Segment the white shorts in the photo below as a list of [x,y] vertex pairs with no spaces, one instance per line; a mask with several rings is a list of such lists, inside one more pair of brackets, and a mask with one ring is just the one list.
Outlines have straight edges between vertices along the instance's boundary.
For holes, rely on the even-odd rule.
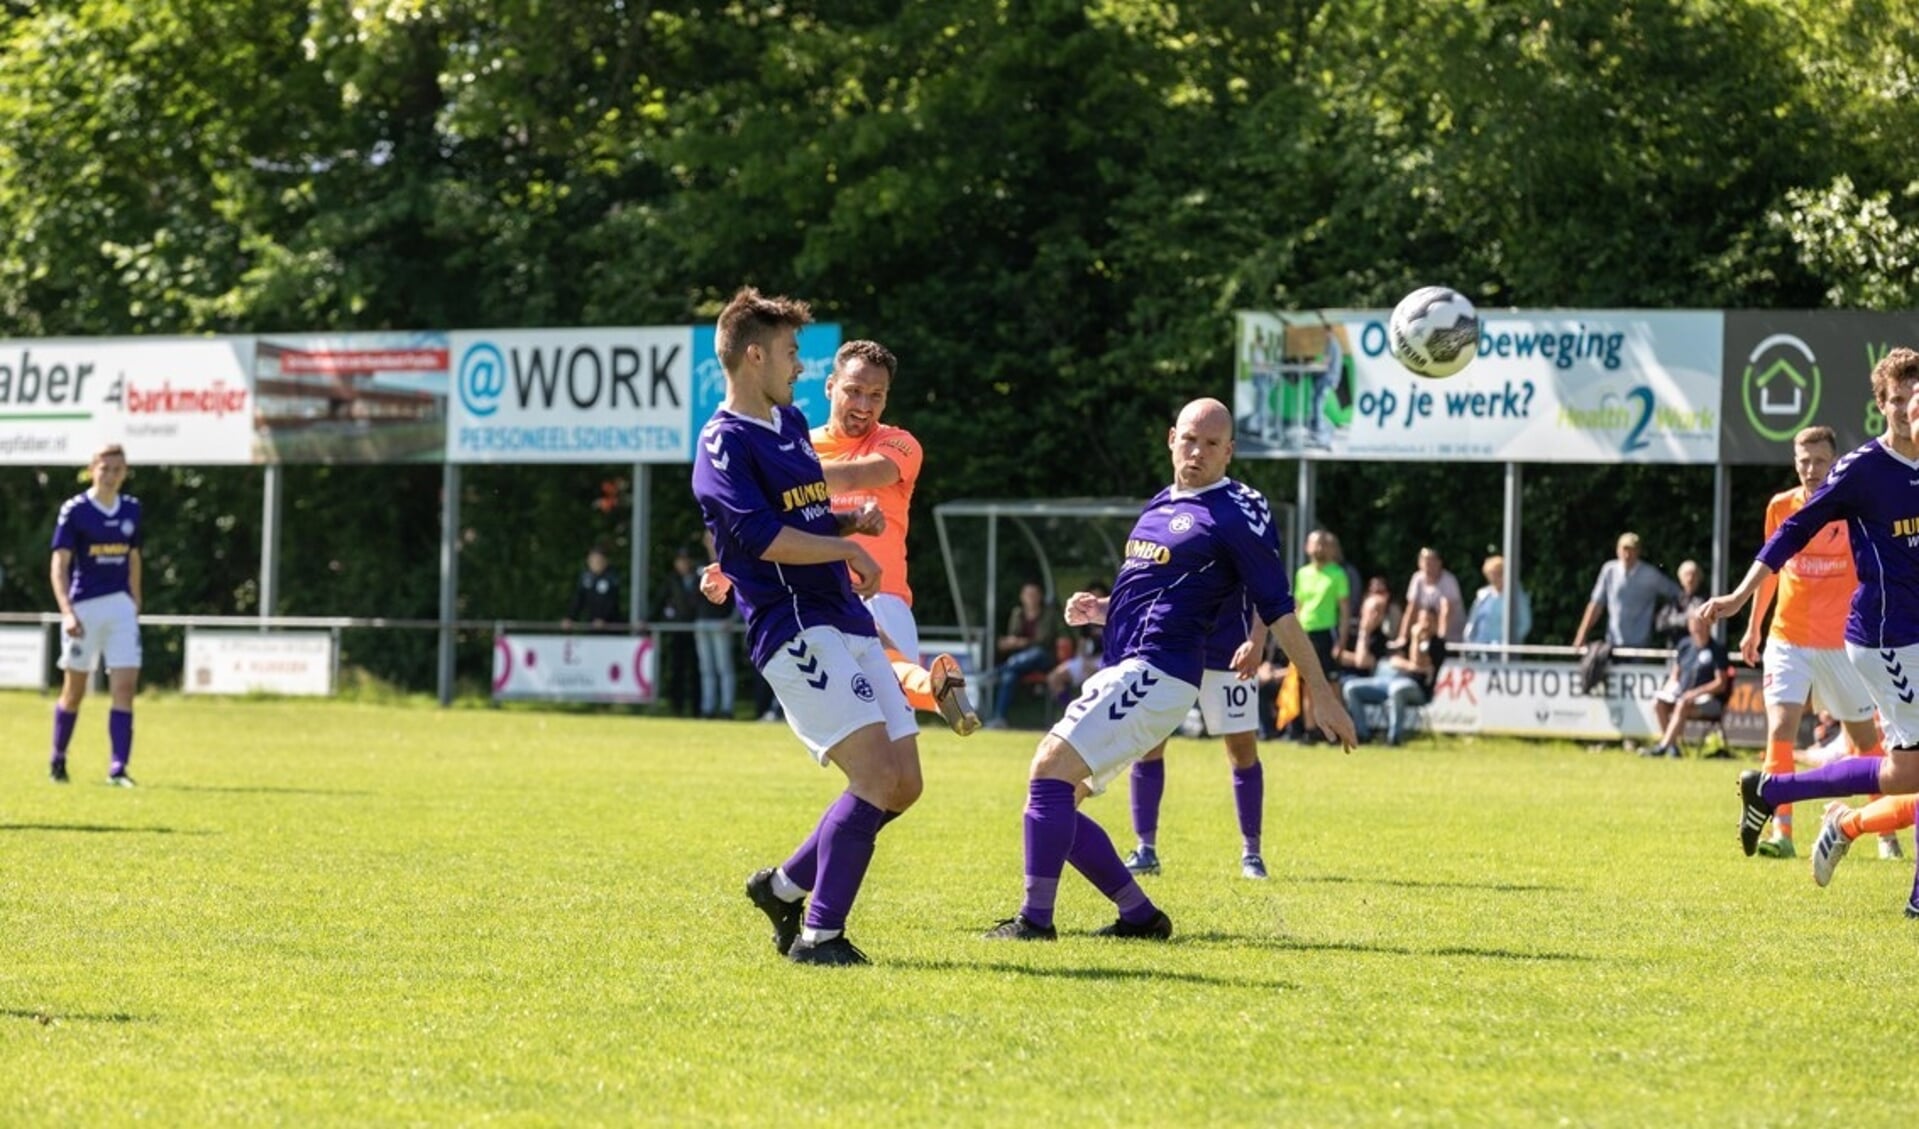
[[790,728],[820,765],[826,765],[828,751],[858,729],[877,723],[885,725],[889,740],[897,740],[918,733],[917,722],[878,639],[868,636],[850,636],[833,627],[809,628],[779,648],[761,672],[781,702]]
[[1191,684],[1169,676],[1140,659],[1130,658],[1095,672],[1049,734],[1072,745],[1093,772],[1087,786],[1097,795],[1130,764],[1175,733],[1193,705],[1198,692]]
[[1884,650],[1860,646],[1847,641],[1846,650],[1856,669],[1862,674],[1880,714],[1880,724],[1887,748],[1919,748],[1919,644]]
[[60,632],[62,647],[58,665],[63,670],[89,673],[97,668],[103,656],[108,670],[137,669],[143,665],[137,611],[131,596],[126,593],[114,593],[73,603],[73,610],[85,633],[77,639]]
[[1766,705],[1807,704],[1814,691],[1825,709],[1841,722],[1869,720],[1874,714],[1874,697],[1864,678],[1844,648],[1807,648],[1769,637],[1763,652],[1763,697]]
[[1258,727],[1257,682],[1252,679],[1241,679],[1233,671],[1205,670],[1198,700],[1207,733],[1219,737],[1256,731]]
[[895,650],[908,662],[920,664],[920,651],[918,629],[910,605],[898,595],[879,593],[864,601],[879,627],[892,642]]

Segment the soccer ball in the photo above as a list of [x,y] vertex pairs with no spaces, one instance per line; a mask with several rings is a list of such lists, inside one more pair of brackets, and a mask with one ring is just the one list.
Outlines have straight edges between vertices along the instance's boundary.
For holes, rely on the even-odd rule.
[[1453,376],[1467,366],[1476,355],[1479,336],[1479,320],[1473,304],[1460,293],[1445,287],[1429,286],[1415,291],[1397,304],[1389,320],[1389,340],[1393,355],[1406,369],[1421,377],[1437,379]]

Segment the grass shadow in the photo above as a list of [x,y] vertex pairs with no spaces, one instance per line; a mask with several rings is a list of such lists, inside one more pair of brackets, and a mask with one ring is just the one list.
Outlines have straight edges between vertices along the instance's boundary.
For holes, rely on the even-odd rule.
[[1544,884],[1421,880],[1353,877],[1340,875],[1317,875],[1313,876],[1286,876],[1281,881],[1289,883],[1352,884],[1414,889],[1449,889],[1482,890],[1497,892],[1573,892],[1567,887]]
[[121,1012],[103,1013],[65,1013],[34,1009],[0,1008],[0,1018],[30,1020],[45,1026],[66,1022],[101,1023],[121,1024],[147,1022],[150,1017],[139,1016]]
[[172,785],[163,785],[149,790],[162,791],[176,791],[221,794],[252,794],[318,796],[368,796],[377,794],[370,790],[293,787],[264,785],[258,786]]
[[1000,961],[956,961],[907,959],[885,960],[884,966],[943,972],[952,971],[1009,973],[1039,977],[1107,982],[1136,981],[1173,981],[1218,987],[1283,990],[1296,990],[1300,985],[1287,981],[1217,976],[1168,970],[1124,968],[1031,966]]
[[1191,944],[1265,948],[1283,951],[1308,952],[1345,952],[1416,957],[1471,957],[1512,961],[1567,962],[1592,962],[1598,958],[1585,954],[1548,951],[1528,951],[1470,946],[1438,946],[1422,949],[1367,942],[1331,940],[1317,941],[1282,936],[1268,937],[1250,937],[1218,932],[1186,933],[1182,939]]
[[0,832],[62,832],[96,834],[144,834],[167,835],[209,836],[216,833],[210,830],[181,830],[169,827],[138,827],[90,824],[32,823],[0,824]]

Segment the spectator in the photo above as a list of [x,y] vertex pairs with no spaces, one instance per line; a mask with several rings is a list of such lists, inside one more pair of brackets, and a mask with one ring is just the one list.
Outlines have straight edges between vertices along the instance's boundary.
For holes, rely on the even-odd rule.
[[699,591],[699,580],[691,550],[682,548],[676,552],[656,618],[671,629],[659,632],[662,663],[662,687],[675,716],[694,716],[698,713],[700,698],[700,679],[693,629],[704,600]]
[[994,714],[987,727],[1005,728],[1013,694],[1021,678],[1030,673],[1050,670],[1055,661],[1055,643],[1060,623],[1060,615],[1045,603],[1043,590],[1037,582],[1027,582],[1022,586],[1018,603],[1009,614],[1005,632],[997,641],[998,668],[995,672]]
[[[1294,584],[1297,618],[1318,656],[1321,667],[1330,678],[1336,677],[1338,670],[1336,655],[1339,640],[1344,639],[1351,617],[1351,591],[1345,569],[1333,559],[1330,535],[1316,529],[1306,539],[1305,549],[1307,560],[1296,573]],[[1309,705],[1302,701],[1301,713],[1294,723],[1294,738],[1316,744],[1318,733]]]
[[1409,627],[1406,652],[1391,654],[1373,676],[1344,683],[1342,692],[1362,742],[1370,738],[1370,725],[1364,708],[1371,703],[1385,706],[1388,745],[1399,745],[1403,738],[1407,711],[1429,702],[1437,674],[1447,655],[1447,643],[1438,629],[1437,616],[1430,603],[1408,611]]
[[1434,611],[1437,633],[1451,643],[1463,640],[1465,627],[1465,605],[1461,588],[1455,576],[1446,569],[1440,555],[1431,547],[1423,547],[1418,553],[1418,567],[1409,582],[1406,598],[1406,615],[1402,620],[1393,649],[1402,651],[1407,644],[1411,626],[1419,610],[1427,609]]
[[1384,577],[1375,576],[1368,582],[1351,645],[1342,649],[1337,656],[1342,674],[1346,678],[1370,676],[1374,672],[1380,659],[1389,649],[1394,627],[1389,584]]
[[[719,603],[701,600],[695,625],[695,635],[701,684],[700,709],[702,717],[730,719],[734,716],[736,688],[734,624],[737,618],[733,596],[730,590]],[[709,557],[715,561],[711,532],[704,536]]]
[[[1332,561],[1340,566],[1347,576],[1349,594],[1357,605],[1357,597],[1364,589],[1363,579],[1357,567],[1345,559],[1341,540],[1332,532],[1322,529],[1320,535],[1326,543]],[[1345,645],[1346,635],[1342,633],[1340,640],[1342,646]],[[1352,622],[1349,617],[1349,629]]]
[[1602,565],[1572,644],[1575,649],[1583,648],[1597,617],[1603,612],[1606,616],[1606,640],[1616,647],[1646,648],[1654,645],[1654,610],[1661,599],[1676,599],[1683,593],[1679,586],[1656,567],[1640,559],[1641,543],[1637,533],[1622,533],[1616,544],[1616,559]]
[[599,630],[625,623],[620,611],[620,586],[617,576],[610,571],[608,557],[603,546],[595,543],[588,551],[585,568],[579,575],[566,613],[562,620],[563,629],[571,630],[577,623],[585,623],[590,629]]
[[[1078,627],[1074,654],[1054,667],[1048,675],[1048,690],[1056,702],[1064,704],[1077,694],[1080,686],[1100,668],[1103,651],[1103,623],[1091,623]],[[1102,582],[1091,582],[1085,589],[1100,597],[1110,596],[1110,588]]]
[[[1500,644],[1507,641],[1503,638],[1506,591],[1503,556],[1493,554],[1484,561],[1481,572],[1487,582],[1477,593],[1467,617],[1466,642]],[[1530,632],[1532,624],[1530,601],[1522,586],[1514,585],[1513,627],[1515,644],[1524,643]]]
[[1711,635],[1711,626],[1697,613],[1688,618],[1688,636],[1676,646],[1666,683],[1655,695],[1655,711],[1662,733],[1659,743],[1640,752],[1641,757],[1681,757],[1680,737],[1687,722],[1696,719],[1717,720],[1723,717],[1725,704],[1733,685],[1734,674],[1726,646]]
[[1688,620],[1692,612],[1704,603],[1706,598],[1701,591],[1702,571],[1696,561],[1688,559],[1679,565],[1674,574],[1682,594],[1660,606],[1656,618],[1657,629],[1664,645],[1670,648],[1677,647],[1689,634]]

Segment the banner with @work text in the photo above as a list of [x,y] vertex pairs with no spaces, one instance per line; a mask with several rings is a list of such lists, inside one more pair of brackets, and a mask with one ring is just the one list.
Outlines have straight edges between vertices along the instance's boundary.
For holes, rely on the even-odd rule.
[[1483,311],[1478,355],[1466,370],[1444,381],[1415,377],[1392,357],[1387,342],[1387,310],[1325,310],[1296,312],[1241,311],[1238,320],[1234,396],[1237,454],[1250,457],[1566,463],[1644,463],[1710,465],[1719,457],[1723,315],[1705,311]]

